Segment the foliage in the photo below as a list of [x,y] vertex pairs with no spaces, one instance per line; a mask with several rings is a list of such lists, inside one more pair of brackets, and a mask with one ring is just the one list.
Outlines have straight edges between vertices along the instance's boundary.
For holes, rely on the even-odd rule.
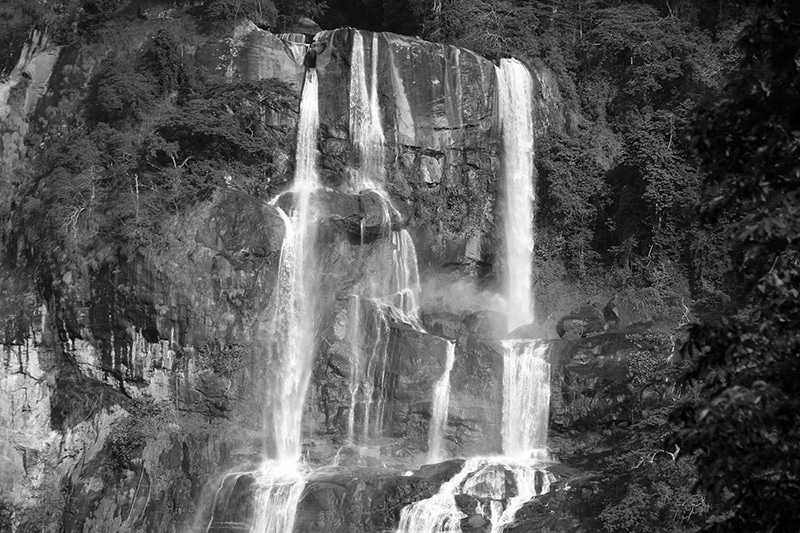
[[235,344],[225,346],[211,345],[207,345],[200,350],[201,355],[206,358],[211,369],[217,374],[224,376],[230,376],[247,364],[249,351],[245,346]]
[[274,26],[277,20],[278,12],[272,0],[209,0],[201,4],[201,18],[208,27],[216,32],[223,32],[229,29],[229,25],[243,20],[248,19],[265,28],[270,28]]
[[163,425],[167,420],[168,409],[164,406],[155,403],[151,398],[133,399],[127,409],[128,414],[116,420],[113,424],[105,442],[109,455],[110,465],[114,471],[119,472],[126,470],[134,470],[136,455],[161,429]]
[[577,137],[552,136],[540,145],[538,158],[539,180],[539,203],[544,218],[550,221],[550,228],[555,230],[563,239],[561,252],[567,265],[582,277],[587,274],[589,262],[600,255],[593,249],[594,230],[598,220],[598,214],[605,204],[609,192],[604,171],[588,146],[590,141]]
[[623,3],[617,6],[596,11],[597,23],[587,34],[583,53],[586,70],[600,69],[613,76],[620,90],[612,105],[624,109],[646,105],[657,105],[670,95],[670,89],[686,86],[681,82],[698,76],[702,67],[695,59],[698,53],[700,34],[692,31],[685,21],[676,17],[663,17],[652,7],[634,3]]
[[167,217],[208,198],[216,188],[229,185],[242,187],[255,194],[264,194],[277,172],[272,162],[288,141],[283,131],[274,131],[264,125],[266,113],[294,113],[295,97],[286,85],[274,79],[255,82],[211,81],[185,63],[175,35],[168,29],[157,31],[140,56],[111,55],[102,62],[89,83],[85,117],[76,117],[75,126],[50,135],[35,161],[31,175],[24,185],[24,200],[14,219],[15,233],[23,236],[21,248],[25,256],[43,271],[60,270],[87,274],[131,256],[135,251],[162,246],[162,224]]
[[695,358],[695,368],[687,377],[702,383],[705,400],[690,403],[680,412],[684,428],[674,436],[684,450],[698,453],[699,486],[716,508],[731,515],[711,529],[718,531],[789,531],[800,522],[797,502],[800,497],[800,358],[800,245],[800,166],[797,155],[800,145],[798,117],[800,113],[800,68],[796,58],[800,43],[800,4],[786,0],[762,1],[756,15],[743,31],[739,42],[744,54],[740,67],[719,101],[703,109],[694,127],[693,142],[707,176],[705,183],[706,218],[730,215],[729,237],[733,266],[751,292],[752,319],[725,318],[693,327],[686,352]]
[[145,51],[140,62],[141,68],[152,75],[155,80],[157,94],[168,94],[180,87],[185,87],[189,82],[187,68],[183,61],[181,47],[176,36],[166,29],[159,29],[152,38],[150,45]]
[[[641,121],[627,132],[621,162],[635,174],[634,180],[643,185],[639,212],[639,216],[650,230],[647,240],[651,242],[657,251],[672,259],[679,259],[683,249],[685,230],[693,216],[692,209],[698,199],[699,176],[685,156],[681,155],[680,142],[676,138],[681,127],[675,123],[678,119],[673,112],[656,112],[642,117]],[[627,211],[638,202],[625,202]]]
[[156,89],[152,79],[140,71],[130,59],[112,55],[101,63],[97,73],[93,79],[88,98],[89,106],[88,110],[90,119],[95,123],[106,123],[119,128],[131,128],[142,119],[147,110],[151,108],[155,98]]
[[708,505],[701,496],[691,492],[691,483],[686,482],[694,477],[693,467],[688,463],[669,460],[667,456],[639,457],[635,470],[634,481],[629,484],[623,499],[617,503],[606,507],[599,515],[604,531],[611,533],[635,531],[670,532],[691,530],[703,521],[709,510]]
[[317,20],[325,14],[329,8],[327,0],[275,0],[275,4],[279,12],[278,20],[279,28],[284,29],[293,25],[301,18],[307,18],[311,20]]
[[674,447],[664,448],[664,438],[677,427],[668,420],[675,401],[673,394],[664,394],[659,400],[648,403],[635,423],[618,425],[601,430],[590,428],[569,439],[569,446],[575,448],[560,459],[566,464],[581,464],[595,473],[596,487],[590,494],[584,493],[581,498],[582,506],[579,513],[582,529],[589,531],[604,531],[610,533],[633,532],[651,532],[672,533],[694,531],[714,518],[704,496],[693,491],[693,485],[697,478],[692,462],[676,460],[677,451]]

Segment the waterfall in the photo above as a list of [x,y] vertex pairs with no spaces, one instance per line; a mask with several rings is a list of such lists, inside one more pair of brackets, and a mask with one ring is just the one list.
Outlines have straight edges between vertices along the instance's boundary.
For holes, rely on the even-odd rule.
[[351,398],[348,416],[347,430],[348,434],[347,438],[347,442],[351,444],[355,444],[355,429],[356,409],[359,389],[361,388],[361,350],[358,336],[359,338],[361,331],[360,325],[361,307],[361,300],[357,297],[352,298],[348,312],[349,325],[348,330],[352,338],[350,342],[350,377],[349,390]]
[[[361,429],[361,442],[382,434],[386,397],[388,353],[389,318],[420,328],[418,312],[419,277],[415,245],[407,230],[392,231],[388,258],[380,252],[371,259],[377,263],[370,266],[363,281],[361,294],[354,295],[349,311],[349,341],[351,372],[349,387],[350,396],[350,411],[348,415],[348,441],[353,444],[356,439],[357,412],[359,405],[363,406]],[[349,133],[355,153],[354,167],[351,171],[348,186],[351,191],[374,190],[382,199],[383,223],[389,225],[400,216],[392,205],[384,189],[384,137],[377,89],[379,38],[377,33],[372,34],[369,53],[365,47],[362,32],[354,31],[352,35],[349,88]]]
[[[549,491],[553,476],[545,469],[549,459],[546,447],[550,389],[550,366],[546,358],[547,345],[535,340],[503,340],[504,364],[502,419],[503,457],[469,458],[460,473],[442,486],[438,494],[402,509],[398,533],[452,533],[461,531],[460,521],[467,516],[456,504],[456,494],[466,494],[478,499],[479,512],[489,519],[492,533],[501,533],[525,502]],[[500,121],[502,128],[502,158],[506,196],[505,229],[507,260],[506,305],[510,330],[533,321],[532,277],[534,239],[533,234],[533,212],[534,198],[533,165],[532,76],[526,67],[518,61],[503,59],[496,70]],[[430,442],[443,422],[431,420]]]
[[502,59],[497,70],[500,120],[502,128],[503,163],[506,197],[505,230],[507,259],[507,275],[506,298],[510,331],[533,320],[532,274],[534,239],[533,234],[533,204],[534,200],[533,163],[532,78],[528,69],[519,61],[512,59]]
[[428,452],[428,462],[434,462],[442,459],[442,451],[444,435],[446,429],[449,405],[450,383],[450,374],[454,363],[455,351],[455,342],[448,342],[447,356],[445,369],[441,377],[434,386],[431,419],[429,425]]
[[314,234],[314,224],[310,211],[310,193],[317,185],[316,162],[316,140],[318,124],[318,111],[316,73],[313,69],[308,69],[302,95],[298,128],[296,167],[294,190],[299,198],[291,217],[283,214],[286,230],[281,252],[275,298],[276,303],[272,320],[271,357],[271,368],[275,370],[271,411],[275,444],[275,459],[295,462],[300,456],[301,425],[303,408],[310,379],[314,348],[314,328],[315,292],[312,279]]
[[351,366],[350,387],[351,399],[348,420],[348,441],[354,444],[356,440],[356,412],[359,405],[363,408],[361,420],[360,440],[365,443],[371,436],[380,436],[383,425],[389,350],[389,324],[386,312],[379,302],[368,298],[352,297],[348,310],[349,320],[348,330],[350,350],[350,362]]
[[350,137],[356,154],[356,169],[351,181],[351,187],[356,191],[368,188],[378,189],[382,187],[384,170],[383,163],[384,140],[377,89],[378,34],[373,32],[370,54],[370,76],[367,80],[367,56],[361,32],[354,30],[351,54],[349,102],[350,121],[349,126]]
[[310,208],[311,191],[318,186],[316,166],[316,151],[318,123],[318,90],[316,70],[308,69],[302,91],[298,124],[295,178],[292,191],[298,196],[296,205],[290,216],[279,210],[285,224],[286,231],[281,251],[276,289],[274,295],[275,307],[271,322],[269,353],[269,364],[273,380],[270,386],[272,397],[265,419],[272,418],[272,430],[275,447],[273,460],[266,461],[255,475],[257,485],[251,533],[281,533],[293,531],[296,509],[305,487],[304,469],[298,463],[301,455],[302,415],[313,363],[315,335],[314,318],[315,309],[314,256],[315,225]]
[[308,191],[319,186],[317,171],[317,140],[319,125],[319,110],[317,73],[315,69],[307,69],[301,96],[298,124],[296,155],[296,167],[294,179],[294,191]]
[[438,493],[427,499],[416,502],[402,509],[397,533],[461,533],[460,521],[467,516],[457,508],[455,498],[464,480],[478,468],[481,460],[477,458],[472,458],[467,460],[459,473],[450,480],[442,484]]
[[393,268],[394,290],[391,302],[412,320],[417,321],[418,305],[417,295],[419,291],[419,276],[416,251],[412,238],[406,230],[394,231],[392,235],[393,255]]
[[291,464],[268,462],[256,475],[256,482],[258,486],[255,495],[255,514],[253,523],[250,529],[250,533],[288,533],[293,530],[295,519],[296,509],[305,487],[305,480],[304,473]]
[[547,344],[533,340],[507,340],[503,343],[504,353],[503,396],[503,414],[502,433],[504,455],[514,457],[525,457],[534,450],[546,448],[550,393],[550,364],[546,361]]
[[[472,457],[465,462],[460,472],[441,486],[439,492],[430,498],[416,502],[403,508],[396,533],[462,533],[460,521],[468,516],[457,505],[456,496],[462,494],[478,499],[479,510],[491,522],[491,533],[501,533],[504,527],[512,522],[515,514],[523,504],[538,495],[547,493],[554,477],[543,468],[542,462],[519,462],[501,457],[497,458]],[[503,505],[502,500],[507,500],[507,505]]]

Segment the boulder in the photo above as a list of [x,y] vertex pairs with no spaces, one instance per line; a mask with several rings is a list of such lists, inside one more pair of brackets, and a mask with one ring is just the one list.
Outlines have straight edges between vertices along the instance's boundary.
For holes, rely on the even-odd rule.
[[560,319],[557,325],[557,332],[560,337],[564,339],[576,339],[589,337],[600,334],[606,331],[609,327],[607,323],[602,309],[598,303],[590,303]]
[[285,233],[285,225],[276,208],[259,199],[240,192],[230,191],[222,194],[220,199],[216,202],[203,226],[198,229],[195,238],[196,242],[227,257],[240,259],[253,256],[262,258],[280,251]]
[[462,329],[462,317],[458,314],[446,312],[431,312],[427,313],[423,312],[421,318],[425,329],[433,334],[453,340],[455,340],[460,336]]
[[563,340],[549,341],[548,357],[551,364],[551,382],[550,427],[561,430],[581,424],[601,425],[629,419],[630,399],[629,379],[627,373],[627,359],[634,348],[621,333],[596,335],[589,338],[569,341]]

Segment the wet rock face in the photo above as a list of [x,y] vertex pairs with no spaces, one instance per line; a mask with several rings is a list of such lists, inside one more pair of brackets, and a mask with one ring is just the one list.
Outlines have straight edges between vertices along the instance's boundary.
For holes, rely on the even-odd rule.
[[261,260],[275,253],[280,252],[285,232],[285,225],[276,208],[263,201],[240,192],[231,191],[222,194],[220,201],[216,202],[195,237],[196,242],[220,254],[229,260],[241,263],[249,259]]
[[451,388],[448,425],[446,433],[446,448],[456,455],[465,456],[493,454],[502,452],[502,396],[503,362],[502,349],[499,344],[493,341],[473,336],[468,336],[459,341],[456,347],[456,355],[451,375]]
[[[394,137],[399,144],[424,148],[443,154],[451,149],[497,149],[499,140],[497,132],[489,131],[496,127],[495,67],[493,63],[467,50],[422,41],[418,39],[387,33],[373,34],[369,32],[361,32],[369,66],[375,46],[378,54],[378,92],[384,112],[384,129],[395,132],[396,136],[386,135],[387,139]],[[349,105],[347,94],[339,89],[348,84],[350,74],[349,61],[355,29],[328,31],[319,38],[326,44],[325,51],[317,56],[317,67],[320,73],[320,90],[322,99],[328,104],[322,112],[322,122],[347,124]]]

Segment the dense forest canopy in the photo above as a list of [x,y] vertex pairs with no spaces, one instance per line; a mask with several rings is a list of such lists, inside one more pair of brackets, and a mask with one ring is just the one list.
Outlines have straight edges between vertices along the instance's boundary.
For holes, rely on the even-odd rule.
[[[87,82],[90,96],[66,109],[73,113],[57,132],[34,128],[27,141],[35,157],[24,169],[9,212],[1,213],[6,264],[37,269],[43,279],[56,280],[65,271],[92,273],[143,251],[158,254],[163,220],[203,201],[226,182],[257,196],[269,197],[292,174],[279,154],[291,151],[287,132],[265,128],[260,118],[264,109],[291,111],[297,103],[286,86],[274,80],[229,83],[185,61],[180,47],[248,19],[271,32],[291,30],[300,18],[310,18],[324,28],[346,26],[398,32],[471,49],[493,59],[510,56],[549,67],[557,77],[568,117],[566,129],[540,140],[537,146],[539,215],[536,258],[540,285],[560,276],[583,288],[614,287],[661,324],[658,341],[687,339],[684,326],[694,320],[684,352],[691,360],[684,406],[667,429],[677,431],[667,445],[697,469],[652,471],[617,505],[600,514],[606,531],[679,531],[702,527],[723,531],[789,531],[800,522],[800,456],[798,420],[800,409],[800,249],[800,8],[794,0],[402,0],[221,0],[160,2],[155,0],[10,0],[0,5],[0,73],[7,74],[32,28],[65,46],[104,45],[103,57]],[[162,3],[189,12],[190,20],[153,31],[143,53],[136,55],[110,47],[115,28],[134,23]],[[676,376],[656,363],[638,370],[640,386]],[[689,493],[685,477],[696,478],[709,507]],[[654,512],[651,503],[666,491],[672,501]]]

